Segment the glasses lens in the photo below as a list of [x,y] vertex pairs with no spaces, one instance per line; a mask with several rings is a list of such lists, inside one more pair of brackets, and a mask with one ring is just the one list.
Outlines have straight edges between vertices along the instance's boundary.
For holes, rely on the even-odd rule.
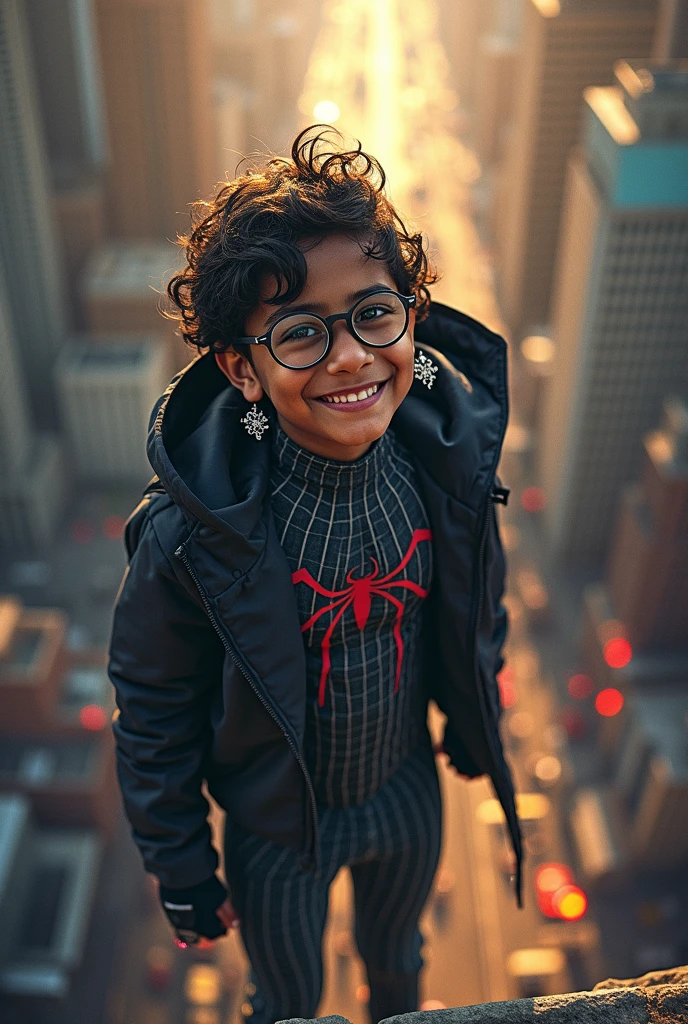
[[325,324],[316,317],[305,314],[296,314],[285,318],[277,323],[272,335],[272,346],[274,353],[283,364],[295,368],[307,366],[318,360],[327,348],[327,332]]
[[355,331],[361,340],[372,346],[383,346],[398,340],[403,335],[406,325],[406,310],[400,298],[392,293],[382,292],[367,296],[358,303],[352,312],[352,321]]

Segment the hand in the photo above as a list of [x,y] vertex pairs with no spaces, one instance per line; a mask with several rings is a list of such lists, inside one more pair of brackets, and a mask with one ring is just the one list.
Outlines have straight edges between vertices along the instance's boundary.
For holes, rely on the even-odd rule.
[[[239,919],[228,897],[216,910],[216,915],[227,929],[236,929],[239,925]],[[208,938],[201,936],[196,944],[190,947],[175,938],[174,941],[179,948],[184,948],[207,949],[212,947],[217,940]]]
[[229,929],[235,929],[239,927],[240,920],[228,897],[215,912],[223,924]]
[[[181,949],[191,945],[203,949],[208,948],[214,940],[225,935],[228,929],[236,927],[239,922],[226,887],[216,874],[201,883],[185,888],[170,889],[160,884],[159,893],[162,907],[176,935],[176,943]],[[184,942],[184,933],[189,933],[190,942]]]

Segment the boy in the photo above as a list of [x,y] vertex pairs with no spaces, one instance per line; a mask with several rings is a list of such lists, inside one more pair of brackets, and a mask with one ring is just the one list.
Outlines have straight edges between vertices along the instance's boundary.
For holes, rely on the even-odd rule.
[[[496,680],[507,624],[503,593],[505,566],[493,504],[509,495],[494,476],[508,416],[505,343],[476,322],[428,299],[432,277],[420,235],[410,235],[384,194],[380,164],[359,150],[329,153],[311,128],[295,139],[290,160],[279,159],[224,186],[185,240],[188,265],[169,285],[184,337],[204,353],[175,378],[155,409],[147,448],[157,478],[127,525],[128,570],[115,610],[110,663],[120,714],[114,725],[123,801],[146,867],[160,880],[161,902],[181,942],[213,940],[238,920],[252,968],[252,1019],[259,1023],[315,1014],[322,985],[321,943],[330,884],[341,866],[349,865],[354,883],[357,945],[367,967],[372,1021],[417,1008],[421,942],[418,920],[437,866],[441,837],[441,800],[426,718],[429,697],[448,715],[443,747],[455,769],[470,777],[488,772],[505,811],[516,853],[519,904],[521,847],[511,777],[502,753]],[[203,781],[227,814],[223,864],[231,899],[220,881],[201,788]]]

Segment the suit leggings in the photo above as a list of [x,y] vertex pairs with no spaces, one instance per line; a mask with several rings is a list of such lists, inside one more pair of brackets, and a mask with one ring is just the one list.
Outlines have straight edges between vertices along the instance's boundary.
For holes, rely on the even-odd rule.
[[366,803],[346,808],[319,808],[321,860],[317,874],[298,867],[298,853],[256,835],[228,821],[225,836],[225,873],[251,967],[251,1024],[266,1024],[294,1017],[315,1018],[323,982],[322,939],[327,913],[329,888],[340,868],[348,865],[353,880],[356,943],[366,967],[370,991],[370,1013],[373,1024],[387,1016],[417,1010],[422,937],[418,924],[439,861],[442,819],[440,790],[433,753],[425,743],[404,761],[391,778]]

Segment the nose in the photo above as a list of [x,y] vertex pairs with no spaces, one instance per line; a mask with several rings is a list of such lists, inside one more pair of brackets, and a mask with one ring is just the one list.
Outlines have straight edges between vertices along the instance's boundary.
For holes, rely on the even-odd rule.
[[354,372],[363,366],[371,364],[374,360],[374,353],[361,342],[349,329],[346,320],[342,318],[334,323],[331,328],[333,338],[331,348],[326,361],[328,373],[335,374],[341,372]]

